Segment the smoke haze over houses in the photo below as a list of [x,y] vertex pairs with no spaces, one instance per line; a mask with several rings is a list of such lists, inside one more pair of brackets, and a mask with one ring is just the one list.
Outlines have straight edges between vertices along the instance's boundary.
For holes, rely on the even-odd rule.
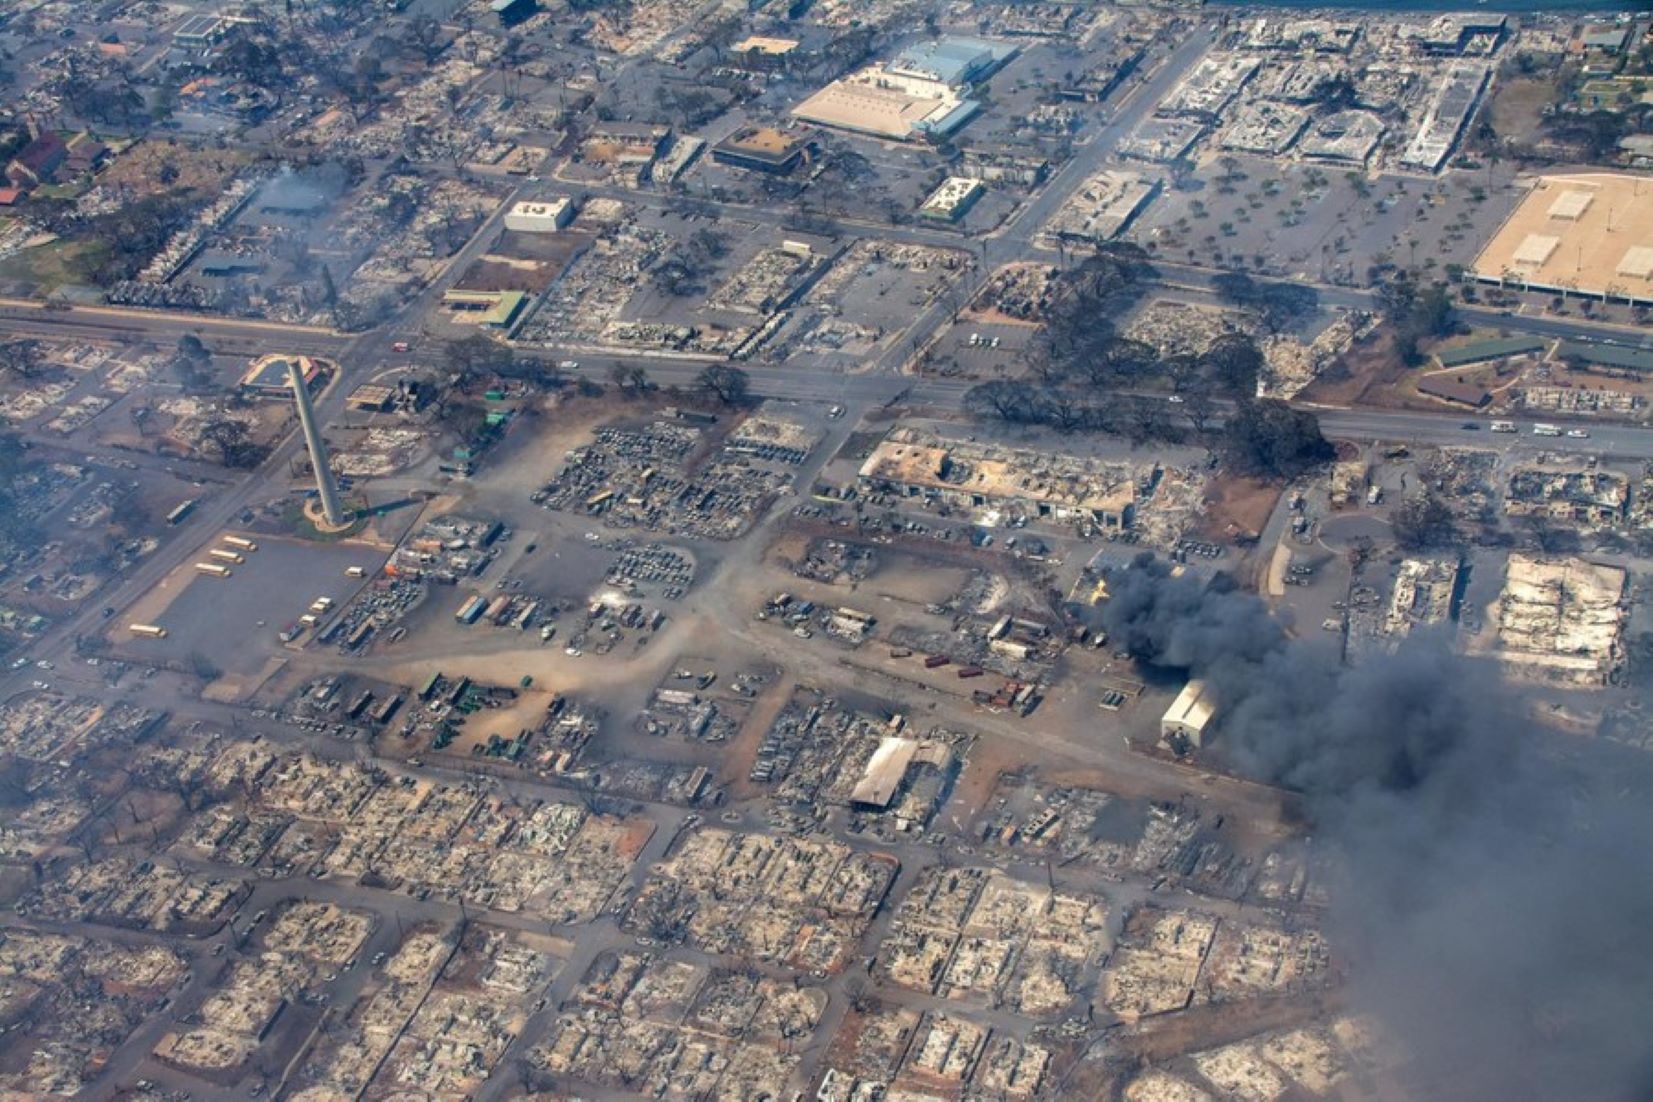
[[1439,640],[1423,639],[1349,669],[1291,640],[1258,597],[1189,576],[1173,577],[1166,563],[1146,555],[1111,576],[1102,626],[1143,661],[1208,679],[1222,704],[1217,742],[1243,772],[1302,793],[1318,840],[1331,848],[1338,870],[1332,932],[1348,963],[1356,1006],[1374,1012],[1406,1047],[1418,1097],[1497,1100],[1518,1098],[1645,1099],[1653,1088],[1653,1055],[1645,1031],[1653,1015],[1653,853],[1653,815],[1633,777],[1607,764],[1596,746],[1560,747],[1522,713],[1522,698],[1485,665],[1451,654]]

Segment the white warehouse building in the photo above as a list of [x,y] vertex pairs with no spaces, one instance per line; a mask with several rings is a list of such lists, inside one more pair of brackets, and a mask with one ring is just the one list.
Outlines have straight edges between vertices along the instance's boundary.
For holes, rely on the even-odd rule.
[[572,201],[565,196],[542,202],[534,201],[519,201],[505,214],[504,223],[506,230],[525,233],[553,233],[567,226],[572,220],[575,212]]
[[1196,678],[1190,680],[1165,712],[1161,722],[1161,738],[1178,751],[1187,745],[1196,748],[1202,746],[1206,733],[1215,719],[1217,710],[1214,695],[1204,680]]

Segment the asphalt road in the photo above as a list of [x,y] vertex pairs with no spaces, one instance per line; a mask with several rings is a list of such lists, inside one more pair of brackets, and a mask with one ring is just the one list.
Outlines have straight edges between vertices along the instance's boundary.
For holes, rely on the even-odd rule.
[[[1653,429],[1624,426],[1590,424],[1587,438],[1541,437],[1533,435],[1534,417],[1516,420],[1516,433],[1491,433],[1488,429],[1491,419],[1478,416],[1460,416],[1402,412],[1325,410],[1317,412],[1324,432],[1330,437],[1444,445],[1470,445],[1508,450],[1521,448],[1629,459],[1653,459]],[[1480,424],[1478,430],[1465,430],[1465,424]]]
[[1215,35],[1202,28],[1179,45],[1146,80],[1131,87],[1117,104],[1109,103],[1114,116],[1089,140],[1079,147],[1074,156],[1040,189],[1039,193],[993,234],[987,236],[988,268],[1024,258],[1036,233],[1073,193],[1111,158],[1120,140],[1134,130],[1215,41]]
[[[234,354],[281,350],[322,355],[340,364],[339,376],[316,404],[324,423],[338,416],[355,385],[402,358],[392,346],[421,339],[423,321],[441,295],[494,240],[515,191],[435,280],[383,326],[355,337],[309,326],[95,306],[54,309],[13,299],[0,300],[0,333],[68,339],[141,342],[164,348],[189,332],[209,341],[217,352]],[[923,308],[904,340],[894,343],[868,372],[852,375],[814,369],[806,362],[746,366],[756,396],[874,407],[902,403],[943,410],[959,410],[969,383],[912,379],[898,374],[908,356],[951,323],[950,295]],[[999,265],[1034,253],[1033,236],[1062,202],[1112,155],[1119,139],[1131,130],[1210,45],[1210,35],[1202,29],[1179,45],[1145,80],[1129,86],[1111,109],[1113,116],[1015,217],[977,243],[981,264],[967,277],[969,294]],[[1533,438],[1528,427],[1518,435],[1472,434],[1461,427],[1466,417],[1377,411],[1319,411],[1329,436],[1515,447],[1541,443],[1547,450],[1653,458],[1653,429],[1593,426],[1591,439]],[[94,605],[123,606],[148,589],[190,553],[198,540],[288,485],[288,463],[302,444],[296,433],[276,448],[261,470],[199,509],[172,545],[121,581]],[[1467,321],[1548,336],[1653,345],[1653,335],[1598,323],[1464,308],[1459,312]],[[645,356],[586,356],[581,372],[603,382],[610,363],[643,365],[656,385],[692,386],[701,363]],[[891,239],[958,247],[969,241],[950,232],[912,227],[856,227]],[[40,642],[35,654],[59,654],[75,635],[99,626],[97,607],[91,607]],[[1217,270],[1158,261],[1161,281],[1208,291]],[[1321,286],[1323,306],[1367,309],[1374,303],[1369,291]],[[784,223],[787,213],[770,211],[761,216]],[[652,201],[646,193],[628,193],[627,201]],[[740,208],[742,218],[752,216],[756,208]]]
[[318,327],[201,315],[93,306],[52,307],[13,299],[0,300],[0,331],[10,337],[39,337],[61,340],[111,341],[169,346],[188,333],[210,342],[215,351],[228,351],[231,344],[333,357],[349,346],[353,338]]
[[[1033,250],[1033,238],[1049,217],[1111,157],[1118,142],[1138,124],[1210,46],[1213,36],[1203,30],[1182,43],[1145,82],[1135,85],[1116,108],[1114,118],[1078,149],[1073,157],[1008,222],[980,240],[980,263],[963,278],[963,286],[958,294],[939,297],[923,309],[904,338],[890,345],[876,363],[880,371],[899,372],[916,348],[923,347],[951,322],[958,302],[970,302],[995,270],[1007,263],[1027,257]],[[953,248],[966,244],[965,239],[954,239]]]
[[[1530,315],[1460,304],[1454,308],[1457,317],[1467,325],[1480,328],[1501,329],[1543,337],[1649,348],[1653,348],[1653,331],[1604,322],[1539,315]],[[1225,270],[1155,258],[1152,263],[1161,284],[1214,294],[1214,282]],[[1316,293],[1322,308],[1376,311],[1381,307],[1376,293],[1368,290],[1323,284],[1308,284]]]
[[[1519,419],[1517,434],[1494,434],[1488,430],[1492,419],[1478,414],[1424,413],[1400,411],[1315,409],[1324,432],[1330,437],[1363,440],[1385,440],[1501,448],[1530,447],[1551,452],[1589,454],[1638,459],[1653,458],[1653,429],[1591,423],[1587,438],[1533,436],[1534,417]],[[745,366],[754,396],[875,406],[903,404],[949,412],[961,409],[971,383],[951,380],[898,378],[887,375],[825,375],[783,367]],[[698,364],[641,361],[655,385],[692,387],[701,368]],[[606,363],[583,363],[579,373],[600,381],[606,375]],[[1467,422],[1482,426],[1476,430],[1465,430]]]
[[[229,525],[246,508],[264,503],[289,483],[290,462],[303,446],[302,435],[295,431],[276,447],[258,471],[222,495],[208,498],[185,523],[183,531],[165,548],[118,581],[114,587],[42,638],[31,650],[32,657],[64,658],[76,636],[102,630],[101,607],[123,608],[148,591],[192,553],[203,538]],[[322,347],[316,351],[339,363],[339,375],[315,402],[323,425],[338,415],[352,389],[390,357],[393,343],[417,337],[420,321],[434,300],[464,271],[470,260],[493,240],[507,203],[482,227],[443,276],[419,295],[392,323],[353,339],[340,338],[309,327],[276,326],[267,323],[229,322],[213,333],[256,340],[265,346],[292,351],[308,340]],[[83,315],[98,319],[94,326],[116,311],[79,308],[71,310],[37,311],[43,315],[66,318],[78,330]],[[144,313],[130,319],[150,341],[158,340],[154,326],[174,321],[169,316]],[[27,680],[33,671],[26,669],[9,677],[14,687]],[[162,327],[162,333],[195,332]],[[10,324],[0,313],[0,331]],[[115,339],[104,333],[96,339]]]

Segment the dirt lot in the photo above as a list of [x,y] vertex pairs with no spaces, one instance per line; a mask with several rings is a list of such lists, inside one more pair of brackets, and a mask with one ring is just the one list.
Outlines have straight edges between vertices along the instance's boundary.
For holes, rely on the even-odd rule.
[[726,787],[733,801],[738,802],[762,795],[765,787],[750,781],[750,772],[764,736],[791,698],[797,686],[796,678],[783,676],[765,689],[746,718],[739,732],[726,746],[719,756],[718,781]]
[[1254,540],[1259,537],[1278,501],[1281,491],[1279,486],[1258,480],[1224,474],[1214,479],[1207,485],[1199,532],[1204,538],[1212,540]]
[[[250,157],[238,151],[201,148],[165,141],[142,141],[116,156],[111,165],[97,180],[100,185],[109,188],[129,188],[135,198],[167,191],[182,191],[204,200],[214,198],[235,174],[248,163]],[[162,179],[169,177],[171,182],[163,185]]]
[[1393,341],[1385,330],[1380,329],[1372,338],[1354,347],[1298,395],[1299,399],[1305,402],[1337,406],[1351,406],[1364,400],[1368,391],[1375,387],[1395,385],[1408,373],[1396,352]]
[[1339,999],[1328,995],[1306,1000],[1252,1001],[1240,1004],[1199,1006],[1180,1013],[1153,1018],[1118,1035],[1117,1042],[1122,1051],[1148,1063],[1164,1061],[1186,1053],[1200,1051],[1241,1040],[1265,1031],[1283,1030],[1325,1021],[1342,1008]]
[[1495,128],[1500,137],[1516,144],[1527,144],[1535,140],[1540,131],[1543,111],[1554,101],[1555,83],[1550,76],[1527,78],[1505,75],[1498,82],[1489,107]]

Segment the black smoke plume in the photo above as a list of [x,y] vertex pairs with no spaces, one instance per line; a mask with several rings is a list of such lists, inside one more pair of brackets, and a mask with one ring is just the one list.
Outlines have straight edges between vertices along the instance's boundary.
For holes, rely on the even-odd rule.
[[1653,1097],[1653,788],[1643,756],[1549,734],[1532,722],[1521,696],[1486,665],[1454,654],[1439,638],[1425,638],[1351,668],[1294,641],[1259,598],[1226,585],[1180,576],[1150,554],[1111,574],[1101,624],[1117,643],[1148,663],[1207,678],[1220,706],[1216,742],[1243,773],[1302,793],[1318,842],[1328,847],[1339,870],[1330,932],[1349,965],[1351,995],[1405,1046],[1416,1097],[1481,1102],[1646,1102]]

